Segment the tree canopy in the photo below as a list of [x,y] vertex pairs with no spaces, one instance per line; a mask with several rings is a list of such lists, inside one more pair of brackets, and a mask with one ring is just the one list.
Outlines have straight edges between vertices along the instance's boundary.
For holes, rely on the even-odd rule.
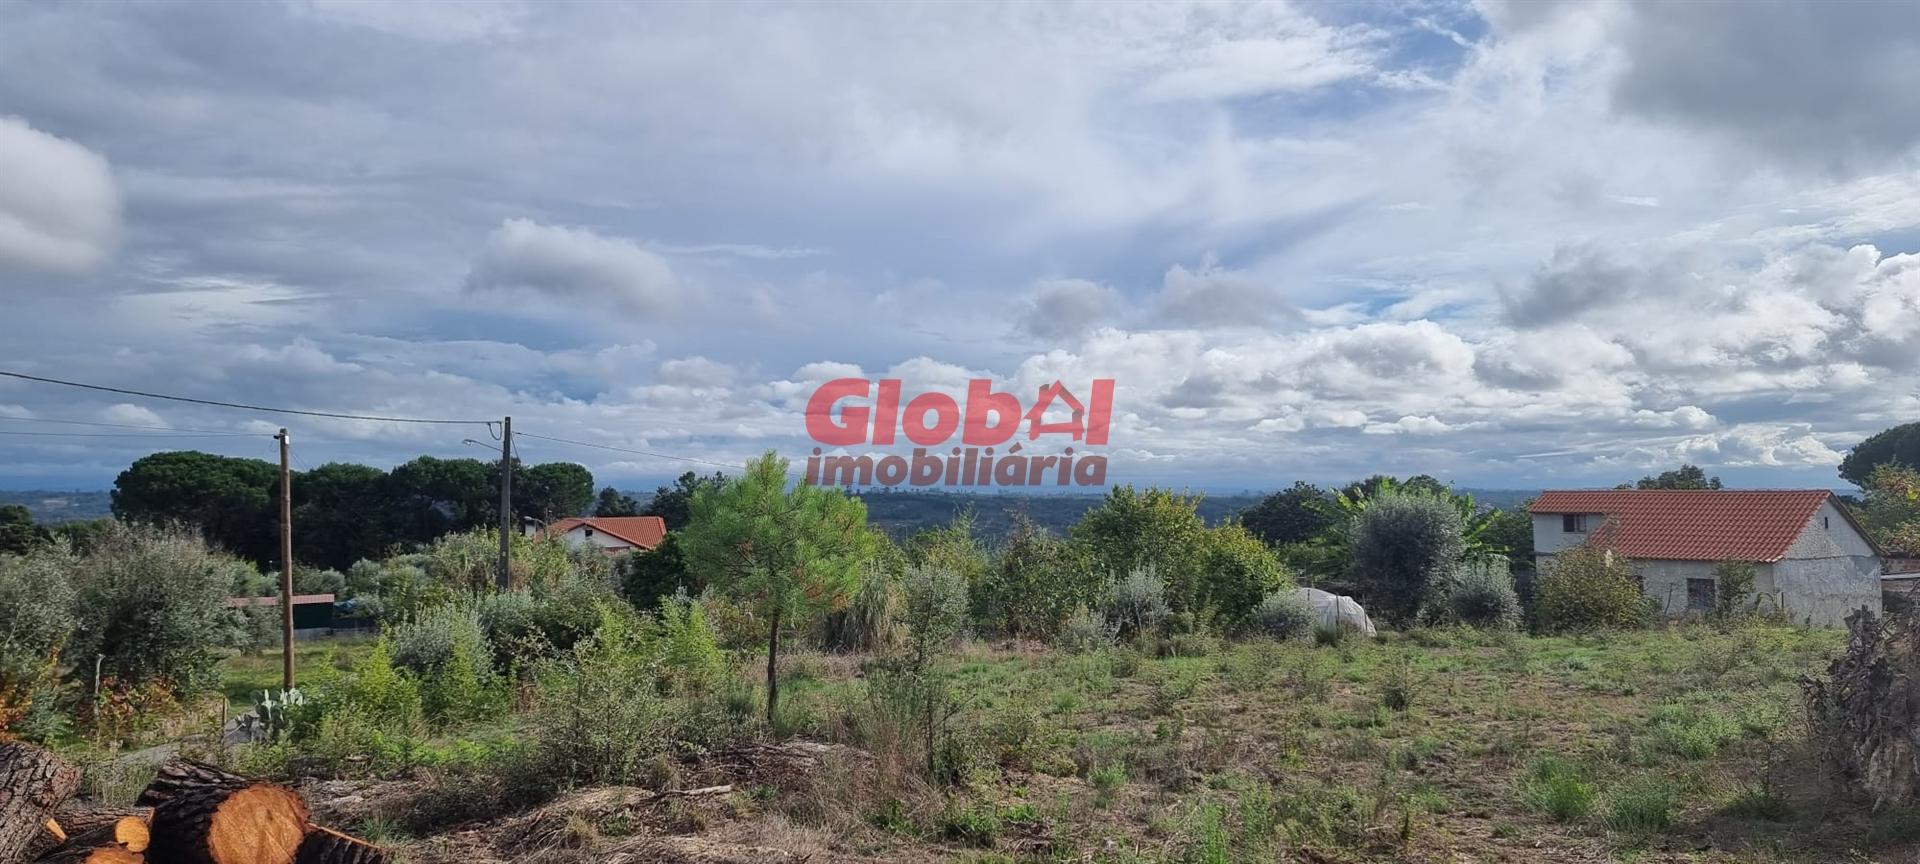
[[1681,468],[1663,472],[1656,476],[1644,476],[1632,488],[1643,490],[1719,490],[1723,488],[1721,480],[1716,476],[1709,477],[1702,468],[1691,464],[1685,464]]
[[1843,459],[1839,467],[1839,473],[1843,478],[1865,490],[1871,485],[1874,469],[1882,465],[1896,463],[1910,467],[1920,467],[1920,421],[1892,427],[1869,437],[1853,448]]
[[1257,504],[1242,512],[1241,521],[1248,531],[1268,544],[1276,546],[1310,541],[1324,533],[1334,520],[1328,494],[1314,485],[1297,480],[1292,486],[1285,490],[1271,494]]
[[653,497],[639,515],[652,515],[661,517],[669,531],[677,530],[687,526],[692,518],[691,502],[701,489],[719,489],[727,480],[726,476],[719,472],[703,477],[689,471],[681,475],[672,486],[658,487]]
[[[423,545],[447,534],[498,524],[499,469],[497,463],[465,458],[450,459],[422,456],[386,471],[359,464],[332,462],[293,475],[295,558],[300,563],[343,570],[362,558],[379,558],[393,548]],[[177,450],[141,457],[118,476],[112,495],[114,515],[125,521],[149,524],[179,522],[195,526],[209,542],[262,566],[278,564],[278,466],[265,461]],[[546,520],[585,513],[593,500],[593,479],[585,467],[571,463],[548,463],[526,466],[514,461],[514,513]]]

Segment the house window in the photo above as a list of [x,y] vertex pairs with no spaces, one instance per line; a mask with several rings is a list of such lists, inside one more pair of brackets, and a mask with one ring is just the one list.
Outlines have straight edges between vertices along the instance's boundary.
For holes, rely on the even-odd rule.
[[1584,514],[1563,514],[1563,533],[1585,533],[1589,530],[1588,523],[1588,516]]
[[592,528],[589,527],[584,529],[584,537],[590,538],[593,536],[594,532]]
[[1823,530],[1831,530],[1830,521],[1830,517],[1822,516],[1823,526]]
[[1714,606],[1715,580],[1711,578],[1688,578],[1687,583],[1688,610],[1709,610]]

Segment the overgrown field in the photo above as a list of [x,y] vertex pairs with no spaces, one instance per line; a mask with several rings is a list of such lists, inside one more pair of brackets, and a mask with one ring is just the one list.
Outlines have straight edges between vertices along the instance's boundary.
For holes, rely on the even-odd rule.
[[[1553,638],[1448,628],[1322,645],[1195,640],[1180,647],[1195,656],[1150,656],[1125,648],[1079,653],[1028,646],[963,645],[952,658],[947,684],[953,704],[939,732],[944,783],[926,781],[917,750],[875,728],[876,697],[858,656],[798,652],[783,663],[784,708],[775,730],[743,719],[731,738],[646,764],[628,781],[660,790],[732,782],[732,793],[569,811],[579,796],[558,798],[568,826],[539,851],[499,835],[498,816],[456,806],[485,763],[542,734],[512,721],[438,738],[396,782],[321,784],[350,801],[386,800],[360,827],[401,843],[413,859],[588,860],[623,848],[753,859],[761,848],[826,860],[1257,861],[1893,861],[1920,841],[1920,813],[1871,814],[1826,788],[1805,758],[1796,676],[1822,668],[1840,643],[1833,630],[1693,627]],[[780,739],[836,744],[809,778],[740,763],[740,748]]]

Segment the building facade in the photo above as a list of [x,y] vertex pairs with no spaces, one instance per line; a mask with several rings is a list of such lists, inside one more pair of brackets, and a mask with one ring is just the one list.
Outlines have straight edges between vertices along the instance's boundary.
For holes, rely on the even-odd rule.
[[1717,589],[1714,567],[1722,561],[1742,561],[1755,567],[1755,590],[1785,609],[1791,621],[1838,627],[1858,607],[1881,612],[1882,553],[1829,490],[1549,490],[1531,505],[1536,559],[1542,570],[1561,551],[1590,542],[1625,556],[1664,615],[1678,616],[1710,608]]

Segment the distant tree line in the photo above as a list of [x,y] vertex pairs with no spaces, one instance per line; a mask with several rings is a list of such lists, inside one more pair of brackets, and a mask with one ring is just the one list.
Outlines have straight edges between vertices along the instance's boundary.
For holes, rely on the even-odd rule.
[[[379,559],[396,551],[416,548],[448,534],[498,525],[500,468],[496,461],[422,456],[386,470],[354,463],[332,462],[292,474],[296,558],[300,564],[343,570],[361,559]],[[278,565],[278,466],[263,460],[223,456],[195,451],[170,451],[139,458],[117,477],[111,494],[113,515],[120,521],[149,524],[183,523],[196,526],[211,543],[265,568]],[[513,460],[513,518],[516,525],[581,516],[661,515],[672,530],[686,526],[692,496],[701,488],[719,484],[721,476],[683,475],[674,485],[662,487],[645,503],[609,487],[596,494],[592,473],[582,465],[566,462],[527,464]],[[21,507],[0,512],[0,551],[44,539],[48,532],[34,524]]]

